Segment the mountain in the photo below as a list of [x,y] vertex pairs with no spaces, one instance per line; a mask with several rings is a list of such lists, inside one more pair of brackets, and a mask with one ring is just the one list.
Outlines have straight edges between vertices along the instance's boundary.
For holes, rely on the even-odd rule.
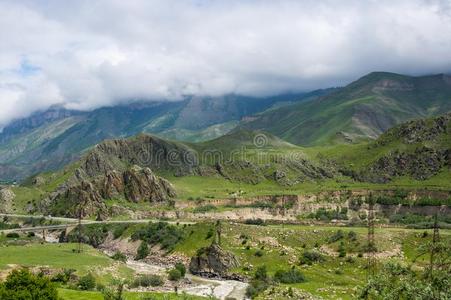
[[234,95],[213,98],[209,97],[188,97],[182,101],[139,102],[126,105],[121,105],[110,107],[104,107],[88,112],[73,111],[58,107],[53,107],[43,112],[38,112],[27,118],[15,121],[5,128],[0,134],[0,181],[20,180],[29,175],[47,170],[53,170],[78,159],[82,153],[94,145],[106,139],[119,138],[133,136],[140,133],[155,133],[163,137],[185,141],[201,141],[218,137],[232,130],[242,118],[275,106],[286,105],[299,101],[309,101],[328,92],[327,89],[305,94],[291,94],[262,98],[257,98]]
[[268,131],[292,143],[305,146],[311,146],[348,142],[353,143],[363,140],[374,139],[389,128],[408,120],[442,114],[451,110],[451,76],[441,74],[429,76],[414,77],[384,72],[374,72],[365,76],[343,88],[322,97],[315,101],[299,103],[260,113],[242,122],[241,126],[248,128]]
[[187,188],[212,193],[218,190],[225,190],[229,196],[260,189],[266,187],[271,195],[277,191],[290,194],[300,193],[310,186],[334,190],[351,188],[368,189],[376,187],[384,189],[413,188],[449,189],[449,178],[451,170],[451,112],[442,116],[406,122],[389,130],[374,141],[357,144],[343,144],[326,147],[304,148],[288,143],[269,133],[238,128],[219,138],[201,143],[191,143],[166,140],[153,135],[143,134],[124,139],[114,139],[103,141],[85,153],[82,158],[55,172],[46,172],[29,178],[12,190],[17,199],[16,207],[28,212],[36,212],[55,215],[77,216],[80,211],[85,216],[109,217],[118,207],[127,207],[136,203],[163,207],[180,199],[178,193],[185,193]]
[[[30,178],[23,183],[23,188],[30,189],[40,196],[28,210],[75,217],[80,210],[83,216],[95,216],[102,218],[109,214],[106,201],[111,200],[141,203],[145,202],[156,203],[164,203],[176,197],[176,190],[169,181],[165,180],[162,176],[172,176],[179,177],[188,176],[216,178],[220,180],[256,184],[267,181],[287,186],[306,181],[330,178],[334,175],[302,155],[302,149],[283,141],[276,137],[262,132],[255,132],[239,129],[212,141],[201,143],[185,143],[167,140],[152,135],[142,134],[126,139],[116,139],[104,141],[92,148],[78,161],[54,173],[41,174]],[[284,152],[289,150],[300,154],[284,157]],[[253,156],[255,148],[260,152],[258,157]],[[264,144],[259,140],[263,138]]]
[[375,140],[370,142],[356,145],[337,145],[332,147],[318,148],[317,157],[322,157],[334,162],[341,173],[361,182],[386,183],[404,178],[411,182],[419,182],[428,180],[440,175],[445,181],[449,182],[451,167],[451,112],[440,116],[423,119],[417,119],[400,124],[388,130]]

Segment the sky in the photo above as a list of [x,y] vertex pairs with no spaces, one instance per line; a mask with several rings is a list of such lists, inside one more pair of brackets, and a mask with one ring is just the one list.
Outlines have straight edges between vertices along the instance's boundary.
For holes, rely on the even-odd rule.
[[388,71],[414,75],[451,72],[451,0],[386,0],[374,1],[260,0],[79,0],[75,1],[45,0],[0,0],[0,129],[13,120],[57,104],[67,108],[85,110],[137,100],[179,100],[185,95],[216,96],[233,93],[256,96],[262,96],[344,85],[371,71]]

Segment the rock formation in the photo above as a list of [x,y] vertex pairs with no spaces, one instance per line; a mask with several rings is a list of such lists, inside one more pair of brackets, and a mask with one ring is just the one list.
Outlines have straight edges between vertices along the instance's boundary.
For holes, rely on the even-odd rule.
[[231,253],[224,250],[218,245],[214,243],[208,247],[202,248],[198,250],[195,256],[191,258],[189,269],[192,274],[205,276],[212,277],[229,277],[229,270],[239,265],[237,258]]
[[12,208],[12,203],[15,197],[15,195],[13,191],[10,188],[6,187],[1,187],[0,185],[0,212],[6,213],[11,212]]

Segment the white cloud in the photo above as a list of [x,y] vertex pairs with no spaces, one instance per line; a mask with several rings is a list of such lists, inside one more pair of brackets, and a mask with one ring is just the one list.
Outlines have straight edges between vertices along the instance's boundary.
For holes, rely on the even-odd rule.
[[384,1],[288,1],[189,0],[185,1],[169,0],[110,0],[88,1],[0,0],[0,128],[12,120],[57,103],[78,109],[89,109],[130,99],[179,99],[183,94],[215,95],[238,93],[250,95],[266,95],[292,90],[305,90],[343,84],[370,71],[381,70],[412,74],[445,72],[451,70],[451,13],[449,1],[416,0]]

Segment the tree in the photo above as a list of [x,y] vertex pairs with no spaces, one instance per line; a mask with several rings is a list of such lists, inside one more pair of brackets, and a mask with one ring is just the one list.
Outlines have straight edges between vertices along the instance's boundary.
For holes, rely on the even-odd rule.
[[47,277],[34,275],[25,269],[20,270],[15,270],[11,272],[3,283],[0,283],[0,299],[17,300],[57,300],[58,298],[56,287]]
[[94,277],[91,273],[88,274],[80,278],[78,282],[78,288],[80,288],[82,290],[90,290],[94,289],[96,285],[96,281]]
[[135,260],[139,260],[145,258],[149,255],[149,249],[147,243],[148,242],[142,241],[137,251],[137,256],[136,254]]
[[116,280],[112,282],[114,286],[110,288],[105,288],[102,292],[104,299],[105,300],[124,300],[124,298],[123,294],[125,282],[120,280]]

